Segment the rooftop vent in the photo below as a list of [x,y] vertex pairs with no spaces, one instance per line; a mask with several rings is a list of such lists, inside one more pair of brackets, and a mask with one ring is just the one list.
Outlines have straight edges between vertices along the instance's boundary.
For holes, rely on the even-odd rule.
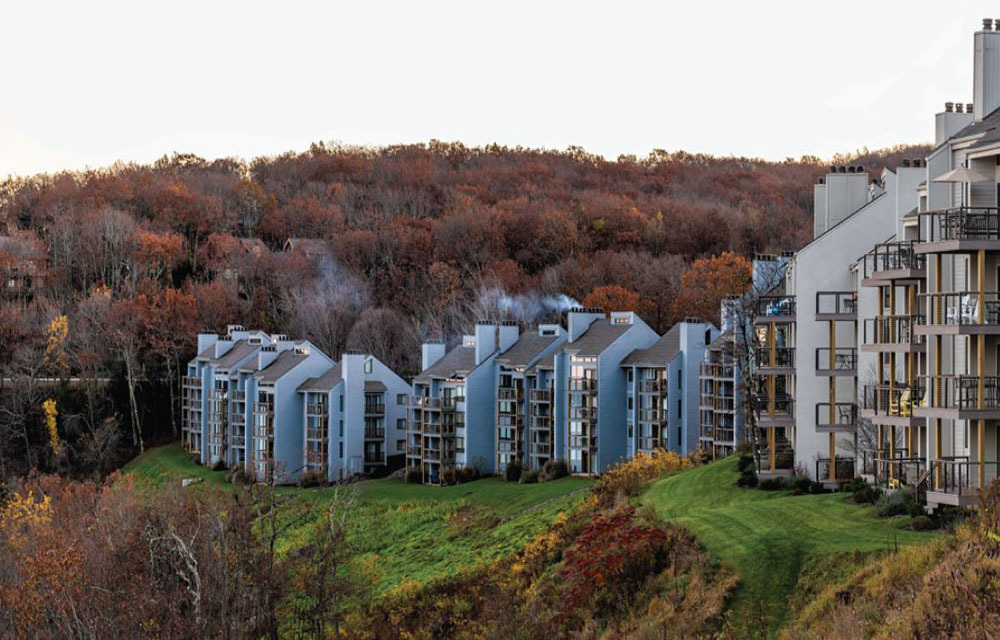
[[964,111],[964,104],[962,103],[956,103],[955,108],[957,113],[963,113]]
[[838,168],[838,172],[841,173],[846,173],[846,168],[844,165],[840,165]]
[[954,111],[954,106],[955,106],[954,102],[946,102],[945,105],[945,111],[946,113],[950,113]]
[[363,353],[362,351],[355,349],[345,349],[343,352],[344,355],[362,355]]
[[819,177],[818,182],[818,184],[825,184],[825,177]]
[[701,322],[699,318],[695,317],[685,317],[684,319],[684,323],[691,324],[698,324]]
[[517,321],[511,320],[505,320],[500,323],[504,326],[516,326],[518,325]]
[[966,112],[968,113],[972,113],[974,108],[974,103],[967,103],[966,108]]
[[993,24],[993,20],[989,18],[982,19],[983,31],[991,31]]
[[910,160],[908,159],[903,159],[902,162],[902,167],[910,167]]
[[789,258],[794,257],[796,251],[792,250],[783,250],[781,253],[781,257],[784,257]]
[[264,351],[268,352],[272,352],[276,351],[276,345],[270,344],[272,345],[264,345],[261,350]]

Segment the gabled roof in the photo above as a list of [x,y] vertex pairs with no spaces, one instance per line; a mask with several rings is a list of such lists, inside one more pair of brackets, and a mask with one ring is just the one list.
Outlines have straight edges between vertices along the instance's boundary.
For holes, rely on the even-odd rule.
[[994,141],[1000,138],[997,134],[996,130],[1000,123],[1000,109],[996,109],[978,122],[974,121],[950,137],[949,140],[965,138],[981,134],[986,134],[976,143],[977,147],[990,139]]
[[376,380],[365,381],[364,392],[385,392],[387,389],[386,385],[380,381]]
[[470,346],[457,346],[446,354],[439,360],[421,373],[415,378],[415,382],[427,382],[434,378],[454,378],[463,377],[476,368],[475,357],[475,348]]
[[339,363],[334,363],[332,368],[320,376],[309,378],[300,385],[297,391],[302,392],[327,392],[331,391],[339,385],[342,380],[342,371]]
[[274,383],[308,358],[308,355],[297,353],[292,349],[281,351],[273,362],[256,373],[254,377],[259,381],[263,383]]
[[196,360],[211,360],[214,358],[215,348],[214,344],[207,348],[196,356]]
[[730,329],[719,334],[717,338],[708,345],[708,349],[713,350],[718,350],[727,347],[732,343],[734,336],[733,331]]
[[533,373],[540,369],[550,370],[554,370],[554,354],[550,354],[536,363],[526,370],[526,373]]
[[530,364],[560,337],[556,335],[539,335],[537,331],[527,332],[520,335],[517,341],[506,350],[497,356],[497,360],[505,362],[509,367],[516,368],[526,367]]
[[613,324],[609,319],[601,318],[593,321],[585,332],[576,340],[563,346],[564,350],[570,352],[575,352],[583,356],[598,356],[634,325],[629,324],[625,325]]
[[649,348],[633,350],[622,362],[623,366],[635,365],[633,366],[665,367],[677,357],[680,352],[680,323],[673,326],[668,332]]
[[218,358],[214,358],[211,362],[217,368],[227,370],[239,364],[245,359],[257,351],[261,345],[257,344],[251,344],[246,340],[238,340],[228,351]]

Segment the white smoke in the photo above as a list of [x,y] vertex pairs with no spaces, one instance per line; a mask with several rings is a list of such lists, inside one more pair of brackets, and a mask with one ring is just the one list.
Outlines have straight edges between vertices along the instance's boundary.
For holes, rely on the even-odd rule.
[[499,287],[485,287],[480,290],[475,311],[478,320],[497,321],[514,320],[525,326],[541,323],[558,323],[562,314],[569,309],[580,306],[579,302],[565,294],[545,295],[535,292],[511,295]]

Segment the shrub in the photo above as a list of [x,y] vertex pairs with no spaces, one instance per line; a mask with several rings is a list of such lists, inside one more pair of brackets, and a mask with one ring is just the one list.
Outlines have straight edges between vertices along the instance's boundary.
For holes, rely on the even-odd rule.
[[885,495],[878,499],[875,505],[875,512],[877,516],[885,518],[902,515],[918,516],[923,514],[922,509],[914,496],[908,490],[900,490],[893,493]]
[[465,466],[457,469],[453,468],[448,470],[447,479],[446,484],[460,484],[470,482],[478,479],[482,477],[480,470],[477,466]]
[[324,485],[326,481],[325,473],[320,470],[310,470],[301,475],[298,480],[298,486],[302,488],[315,487]]
[[877,488],[866,483],[863,487],[856,489],[852,494],[852,500],[857,504],[875,504],[879,499],[881,495],[881,491]]
[[234,467],[227,473],[226,478],[227,482],[236,485],[247,485],[253,483],[253,477],[249,474],[241,467]]
[[964,522],[969,513],[966,510],[960,507],[949,505],[943,505],[936,508],[934,514],[934,518],[937,522],[938,527],[945,529],[952,529]]
[[814,482],[810,482],[809,489],[809,493],[815,495],[827,493],[823,483],[816,481],[812,481]]
[[753,456],[749,455],[740,455],[737,462],[738,470],[741,474],[750,471],[754,471],[754,460]]
[[200,466],[202,462],[200,454],[194,454],[191,460],[192,460],[192,464]]
[[920,515],[912,518],[910,525],[911,529],[919,531],[930,530],[935,528],[935,523],[931,518],[925,515]]
[[213,471],[227,471],[227,466],[224,460],[221,459],[216,461],[212,467]]
[[843,480],[838,483],[838,492],[853,493],[858,490],[867,487],[868,483],[861,477],[855,477],[849,480]]
[[519,481],[523,471],[523,467],[520,462],[515,460],[507,464],[505,471],[505,479],[510,482],[515,482]]
[[752,469],[741,474],[737,481],[737,486],[741,488],[756,488],[759,483],[758,478]]
[[406,483],[414,484],[418,484],[422,482],[422,472],[418,469],[410,469],[405,473],[404,479]]
[[769,491],[782,490],[786,488],[786,485],[783,478],[777,477],[773,477],[771,478],[767,478],[759,481],[758,488],[762,490]]
[[565,461],[560,458],[555,458],[547,461],[544,465],[541,474],[541,480],[546,481],[553,480],[565,477],[569,475],[568,467]]
[[520,481],[521,484],[533,484],[539,482],[539,472],[535,470],[523,470],[521,474]]
[[810,493],[812,482],[808,476],[802,475],[795,475],[784,478],[784,485],[786,489],[793,491],[798,491],[802,493]]

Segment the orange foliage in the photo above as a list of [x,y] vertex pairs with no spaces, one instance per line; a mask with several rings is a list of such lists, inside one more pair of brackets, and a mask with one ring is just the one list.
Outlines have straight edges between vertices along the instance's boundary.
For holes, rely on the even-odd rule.
[[674,303],[675,315],[682,317],[693,317],[718,323],[721,301],[727,297],[746,293],[751,285],[752,269],[751,262],[742,256],[728,251],[716,256],[696,260],[681,274],[679,291]]

